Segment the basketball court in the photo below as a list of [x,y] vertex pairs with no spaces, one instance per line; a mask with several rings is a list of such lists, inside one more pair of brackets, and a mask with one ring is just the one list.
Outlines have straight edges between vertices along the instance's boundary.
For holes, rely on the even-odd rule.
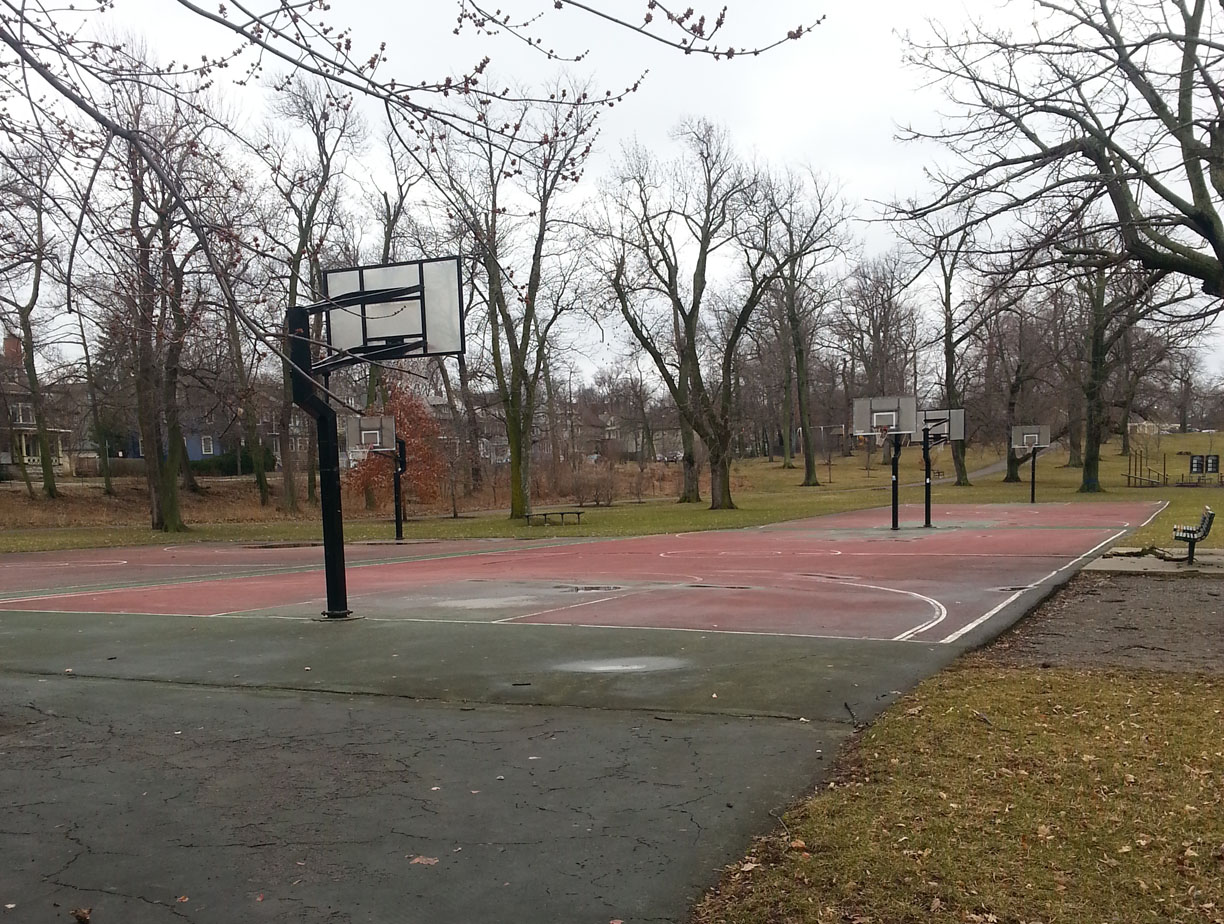
[[887,507],[752,529],[609,540],[557,539],[361,544],[347,547],[349,603],[360,620],[319,619],[326,602],[321,547],[200,544],[6,556],[0,579],[0,775],[12,808],[0,860],[10,871],[7,920],[37,922],[76,907],[94,907],[95,920],[427,920],[439,923],[512,920],[621,921],[678,920],[752,835],[773,826],[772,814],[822,778],[843,741],[912,685],[1010,623],[1112,542],[1159,511],[1158,503],[936,507],[937,528],[923,529],[921,507],[905,507],[896,532]]
[[[1029,607],[1101,550],[1158,512],[1160,504],[1104,502],[1066,505],[946,506],[936,508],[936,528],[922,528],[922,507],[902,507],[902,529],[890,530],[887,510],[875,509],[748,529],[617,539],[482,540],[352,545],[347,549],[349,604],[360,620],[342,624],[319,620],[326,603],[318,546],[190,545],[12,556],[0,579],[0,611],[49,619],[70,617],[78,632],[164,631],[171,617],[268,625],[267,632],[306,633],[314,643],[344,645],[373,637],[422,642],[461,631],[473,653],[486,644],[497,649],[500,665],[532,661],[550,630],[565,630],[566,661],[583,660],[585,639],[573,629],[600,629],[601,644],[643,657],[690,635],[739,637],[743,648],[757,639],[771,648],[783,640],[841,640],[860,643],[904,643],[960,649],[996,632],[1016,612]],[[803,709],[783,698],[763,707],[775,715]],[[417,695],[442,695],[442,691],[423,687]],[[300,628],[271,628],[289,622]]]

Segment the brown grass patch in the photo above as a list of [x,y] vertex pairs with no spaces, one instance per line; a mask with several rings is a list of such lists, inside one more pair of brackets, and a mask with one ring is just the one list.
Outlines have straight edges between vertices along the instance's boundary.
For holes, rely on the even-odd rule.
[[728,868],[722,882],[696,909],[697,924],[797,924],[801,922],[1029,922],[1206,922],[1224,922],[1224,680],[1184,675],[996,668],[972,658],[969,663],[927,681],[866,731],[842,762],[842,777],[785,815],[785,828],[757,842],[748,858]]

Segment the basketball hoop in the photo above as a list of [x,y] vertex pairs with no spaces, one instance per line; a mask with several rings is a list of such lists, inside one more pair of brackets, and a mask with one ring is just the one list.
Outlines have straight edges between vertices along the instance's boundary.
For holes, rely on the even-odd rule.
[[366,460],[370,451],[368,447],[353,447],[348,450],[349,459],[350,463],[350,467],[355,467]]
[[877,445],[884,445],[887,441],[889,435],[893,428],[887,425],[884,425],[877,427]]

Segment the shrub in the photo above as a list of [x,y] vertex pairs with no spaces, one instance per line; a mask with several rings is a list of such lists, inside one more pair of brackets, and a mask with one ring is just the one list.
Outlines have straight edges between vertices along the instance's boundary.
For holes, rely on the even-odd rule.
[[[190,465],[193,472],[198,475],[209,476],[231,476],[240,474],[234,451],[229,451],[222,454],[204,459],[191,461]],[[254,468],[253,457],[249,447],[243,446],[241,450],[241,474],[251,474]],[[272,471],[275,467],[275,457],[271,448],[262,445],[260,449],[263,453],[265,471]]]

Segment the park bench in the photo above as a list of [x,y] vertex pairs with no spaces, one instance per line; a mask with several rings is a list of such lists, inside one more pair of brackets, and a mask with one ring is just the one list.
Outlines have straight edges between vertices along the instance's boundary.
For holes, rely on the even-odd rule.
[[1187,563],[1193,563],[1196,543],[1205,540],[1210,532],[1214,518],[1214,513],[1210,507],[1205,507],[1200,522],[1197,527],[1185,525],[1175,525],[1173,529],[1173,540],[1188,543],[1188,552]]
[[537,512],[526,514],[526,518],[529,526],[540,524],[549,526],[550,518],[556,518],[562,526],[566,523],[566,517],[570,516],[574,517],[576,523],[580,524],[582,515],[587,511],[579,510],[556,510],[552,511]]

